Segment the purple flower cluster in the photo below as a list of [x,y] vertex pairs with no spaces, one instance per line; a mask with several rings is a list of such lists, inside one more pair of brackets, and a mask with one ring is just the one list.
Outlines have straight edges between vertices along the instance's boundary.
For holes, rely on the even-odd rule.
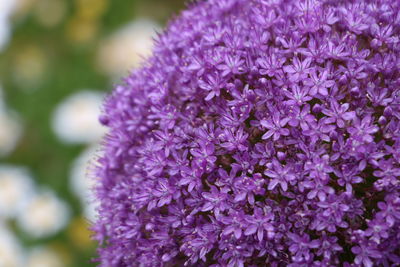
[[400,2],[390,0],[209,0],[194,3],[168,26],[166,31],[157,38],[153,56],[117,86],[106,102],[100,121],[111,129],[103,145],[104,155],[98,160],[96,194],[100,201],[99,216],[93,227],[96,239],[100,242],[99,261],[101,266],[230,266],[399,266],[400,257]]

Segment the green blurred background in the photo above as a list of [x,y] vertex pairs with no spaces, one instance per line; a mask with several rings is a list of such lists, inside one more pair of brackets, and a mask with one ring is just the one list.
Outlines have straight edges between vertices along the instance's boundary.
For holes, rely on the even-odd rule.
[[98,124],[96,118],[100,110],[99,106],[105,94],[131,69],[139,66],[143,55],[148,55],[151,48],[151,40],[156,31],[160,31],[168,18],[177,14],[184,6],[184,0],[0,0],[0,267],[43,267],[96,266],[90,262],[95,255],[95,244],[90,238],[90,233],[87,229],[94,217],[93,206],[90,195],[90,158],[99,153],[97,145],[105,131]]

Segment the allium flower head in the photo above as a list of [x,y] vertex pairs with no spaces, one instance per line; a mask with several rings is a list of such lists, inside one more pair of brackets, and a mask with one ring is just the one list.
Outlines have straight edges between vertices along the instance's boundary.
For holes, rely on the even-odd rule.
[[141,68],[133,71],[107,98],[100,121],[109,128],[95,174],[99,178],[95,191],[99,202],[99,217],[92,227],[100,244],[98,260],[101,266],[365,266],[394,266],[400,263],[400,72],[400,2],[389,0],[209,0],[194,2],[157,37],[153,54]]

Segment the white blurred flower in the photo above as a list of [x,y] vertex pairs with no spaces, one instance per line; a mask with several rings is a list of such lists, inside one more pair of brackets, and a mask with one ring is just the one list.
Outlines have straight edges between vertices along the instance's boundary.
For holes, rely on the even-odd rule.
[[[3,50],[5,45],[8,41],[10,37],[10,26],[8,20],[4,19],[1,16],[0,18],[0,51]],[[0,1],[4,1],[5,0],[0,0]]]
[[0,222],[0,267],[20,267],[25,266],[24,262],[25,256],[22,248],[17,239],[9,229],[4,225]]
[[68,206],[63,201],[56,197],[54,193],[48,190],[43,190],[43,191],[32,196],[29,201],[19,213],[17,216],[17,223],[22,230],[34,238],[40,238],[52,235],[56,233],[67,225],[70,217],[70,212]]
[[0,165],[0,218],[9,218],[15,216],[22,208],[27,202],[32,195],[34,191],[34,186],[33,181],[27,170],[24,168],[15,166],[7,165]]
[[34,247],[28,254],[26,267],[61,267],[65,266],[60,256],[53,250],[49,248],[43,247]]
[[67,10],[67,2],[63,0],[42,0],[37,3],[37,4],[34,10],[34,14],[36,18],[40,24],[46,27],[53,27],[60,23],[66,14]]
[[93,170],[96,162],[95,157],[100,156],[100,151],[98,145],[92,146],[83,151],[79,157],[73,162],[70,175],[70,183],[71,191],[75,193],[80,199],[83,206],[84,213],[85,217],[91,221],[94,221],[96,217],[96,210],[97,202],[96,202],[92,191],[95,181]]
[[122,74],[127,72],[131,69],[138,66],[142,62],[142,58],[151,54],[153,43],[153,39],[156,35],[156,33],[161,27],[153,21],[146,19],[139,19],[132,22],[122,28],[113,34],[101,44],[98,54],[98,61],[100,69],[112,77],[118,77]]
[[67,143],[93,143],[100,140],[105,132],[105,128],[99,123],[98,118],[100,114],[100,109],[105,95],[99,92],[85,90],[74,94],[65,99],[56,109],[53,115],[52,122],[52,127],[54,131],[61,140]]
[[0,52],[5,46],[10,38],[11,27],[10,22],[10,18],[15,8],[18,1],[16,0],[0,0]]
[[4,157],[13,151],[17,144],[21,136],[22,132],[22,126],[18,117],[14,112],[5,109],[4,104],[0,104],[0,157]]

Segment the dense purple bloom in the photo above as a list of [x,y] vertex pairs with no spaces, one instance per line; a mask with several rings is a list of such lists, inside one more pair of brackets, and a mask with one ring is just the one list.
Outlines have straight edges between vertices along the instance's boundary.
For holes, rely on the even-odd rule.
[[253,215],[249,215],[245,218],[249,224],[246,230],[245,231],[245,235],[247,236],[255,234],[257,235],[257,239],[261,242],[263,241],[264,237],[264,233],[268,233],[267,234],[268,239],[272,239],[274,235],[274,228],[271,222],[274,218],[274,215],[270,209],[264,208],[264,211],[260,208],[256,208],[254,209],[254,213]]
[[338,252],[344,250],[341,246],[337,244],[338,238],[335,236],[330,236],[322,231],[322,234],[320,240],[321,242],[318,250],[316,253],[317,257],[318,256],[322,255],[323,256],[325,260],[330,260],[332,255],[333,255]]
[[292,257],[293,261],[296,262],[309,261],[311,257],[310,249],[314,249],[319,247],[320,246],[320,242],[317,238],[317,240],[310,240],[310,239],[309,235],[305,234],[301,236],[292,233],[288,233],[288,236],[290,240],[289,242],[290,246],[289,245],[289,250],[293,256]]
[[381,254],[377,248],[377,247],[376,243],[372,242],[363,242],[358,246],[352,247],[351,251],[356,255],[355,260],[354,259],[355,264],[361,265],[361,264],[366,267],[370,267],[374,266],[373,261],[373,259],[377,259],[381,257]]
[[396,266],[400,264],[400,100],[400,1],[386,0],[196,0],[160,34],[155,42],[154,53],[141,68],[133,71],[106,100],[100,121],[109,128],[95,172],[97,183],[95,193],[100,202],[98,220],[93,224],[94,236],[100,244],[98,261],[102,267],[155,266],[210,266],[214,267],[269,266]]
[[268,169],[264,172],[265,175],[270,178],[268,186],[268,190],[272,190],[279,184],[281,189],[286,192],[288,188],[288,183],[296,179],[296,177],[291,168],[287,166],[283,166],[279,163],[277,159],[272,159],[272,162],[266,165]]
[[310,95],[314,95],[317,93],[321,94],[326,96],[328,93],[328,88],[332,87],[335,83],[333,80],[327,80],[328,71],[324,70],[317,75],[316,70],[313,70],[310,74],[310,78],[305,79],[303,83],[307,86],[310,86]]
[[304,61],[300,61],[297,57],[293,57],[292,65],[287,65],[283,67],[283,69],[287,74],[288,72],[288,76],[291,81],[298,81],[306,79],[311,71],[310,65],[312,61],[312,59],[307,57]]
[[326,121],[329,123],[336,123],[338,127],[343,128],[345,125],[345,121],[347,121],[351,120],[355,118],[355,111],[346,112],[348,111],[350,105],[347,103],[341,105],[340,106],[336,100],[331,100],[330,103],[330,107],[328,108],[324,108],[322,111],[326,116],[331,117]]
[[354,125],[348,128],[348,132],[354,137],[360,137],[360,140],[364,142],[372,142],[373,140],[372,134],[376,133],[379,129],[377,126],[371,125],[372,119],[370,115],[367,115],[361,120],[356,117],[354,120]]
[[359,169],[357,168],[351,164],[342,164],[338,170],[334,170],[335,175],[339,178],[337,181],[340,186],[345,187],[346,191],[350,193],[351,193],[353,188],[351,184],[357,184],[363,182],[363,178],[359,176],[358,177]]
[[290,132],[288,128],[284,128],[287,123],[290,119],[288,117],[283,119],[279,119],[279,113],[275,111],[272,115],[272,119],[262,120],[261,119],[260,124],[268,130],[262,137],[262,139],[267,139],[273,136],[273,140],[275,141],[279,139],[281,135],[287,136]]

